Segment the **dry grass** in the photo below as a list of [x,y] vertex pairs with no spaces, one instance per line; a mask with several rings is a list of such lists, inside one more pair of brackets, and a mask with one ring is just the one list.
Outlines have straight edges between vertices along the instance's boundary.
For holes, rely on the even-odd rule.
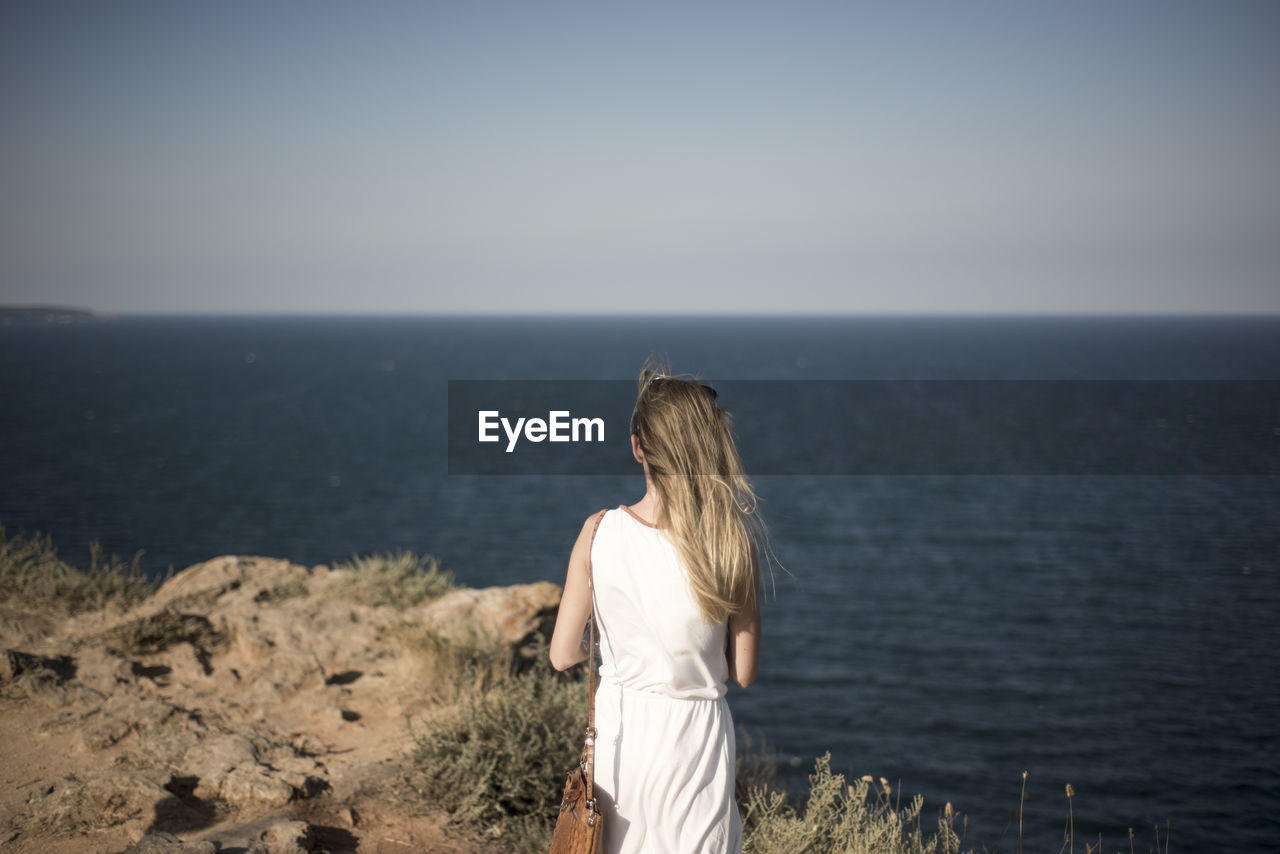
[[134,619],[77,642],[76,646],[101,645],[119,655],[127,657],[141,657],[154,655],[180,643],[190,643],[199,660],[207,665],[208,658],[225,644],[225,638],[214,629],[208,618],[197,614],[184,614],[169,610]]
[[440,596],[455,588],[455,578],[452,572],[441,569],[438,559],[401,550],[393,553],[381,553],[354,557],[333,567],[335,571],[347,574],[330,588],[330,593],[369,606],[391,605],[400,608],[406,608]]
[[416,668],[415,683],[424,686],[426,699],[439,706],[453,705],[469,692],[481,691],[504,680],[512,671],[515,658],[510,646],[478,629],[471,620],[467,618],[455,632],[463,640],[453,640],[440,634],[431,627],[403,620],[388,630],[387,636],[401,644],[412,653]]
[[[1076,834],[1074,817],[1076,789],[1071,783],[1066,783],[1064,789],[1067,802],[1063,838],[1058,854],[1075,854]],[[1022,771],[1022,787],[1017,815],[1018,831],[1016,850],[1017,854],[1023,854],[1023,805],[1027,799],[1026,788],[1028,772]],[[1161,837],[1161,829],[1159,825],[1154,825],[1154,848],[1147,848],[1147,854],[1169,854],[1169,823],[1166,822],[1163,841]],[[1102,837],[1100,833],[1094,842],[1082,841],[1084,854],[1103,854],[1104,846]],[[1135,829],[1131,827],[1127,830],[1130,854],[1135,854]]]
[[842,775],[831,771],[829,754],[819,758],[809,779],[808,797],[799,801],[770,785],[750,785],[742,807],[744,827],[744,854],[959,854],[961,841],[953,826],[958,817],[950,807],[937,819],[936,832],[925,832],[920,824],[924,798],[918,795],[904,805],[893,793],[887,781],[864,777],[850,782]]
[[116,555],[106,558],[97,542],[90,544],[90,567],[83,571],[60,559],[50,537],[43,534],[28,536],[21,532],[11,536],[0,525],[0,599],[33,610],[73,614],[110,607],[125,609],[142,601],[154,591],[155,585],[145,579],[139,566],[142,552],[138,552],[127,567]]

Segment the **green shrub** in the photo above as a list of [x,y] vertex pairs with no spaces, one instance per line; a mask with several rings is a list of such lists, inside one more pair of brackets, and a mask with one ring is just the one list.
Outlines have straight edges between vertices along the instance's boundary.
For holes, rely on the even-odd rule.
[[400,608],[406,608],[445,594],[456,587],[453,573],[440,568],[438,559],[402,550],[392,553],[379,553],[366,556],[355,556],[351,560],[335,565],[334,570],[347,574],[331,587],[331,595],[349,598],[361,604],[372,606],[390,605]]
[[919,826],[923,800],[919,794],[904,806],[894,800],[886,780],[878,790],[869,777],[848,783],[843,775],[831,771],[829,754],[818,758],[809,779],[810,791],[805,802],[796,804],[783,792],[770,786],[750,786],[742,809],[744,824],[744,854],[928,854],[960,854],[960,839],[953,829],[954,817],[950,810],[938,819],[937,834],[926,835]]
[[510,650],[492,647],[488,651],[460,649],[447,654],[458,666],[452,681],[456,696],[454,704],[423,722],[423,729],[415,734],[414,783],[420,794],[458,823],[500,839],[503,851],[545,852],[556,815],[556,795],[568,770],[579,759],[586,722],[587,698],[586,685],[557,675],[545,664],[517,674],[511,666]]
[[11,536],[0,525],[0,598],[27,607],[58,610],[73,614],[112,606],[128,608],[143,600],[153,592],[155,585],[145,579],[140,568],[141,550],[127,567],[115,555],[105,560],[101,547],[95,542],[90,545],[90,566],[87,571],[71,566],[60,559],[49,535],[38,534],[28,537],[21,533]]

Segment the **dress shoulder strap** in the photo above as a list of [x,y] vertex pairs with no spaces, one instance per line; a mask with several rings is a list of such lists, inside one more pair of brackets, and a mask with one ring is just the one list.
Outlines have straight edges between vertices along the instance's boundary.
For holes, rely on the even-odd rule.
[[591,551],[597,530],[607,510],[607,507],[596,514],[587,556],[588,585],[591,597],[591,610],[588,621],[589,631],[589,642],[587,663],[589,683],[589,707],[588,724],[584,746],[583,768],[586,775],[587,798],[594,799],[594,747],[596,735],[595,720],[595,629],[594,585],[592,572]]
[[[591,543],[593,545],[596,533],[605,514],[608,512],[608,507],[599,511],[595,515],[595,521],[592,530]],[[590,553],[588,553],[588,566],[590,566]]]

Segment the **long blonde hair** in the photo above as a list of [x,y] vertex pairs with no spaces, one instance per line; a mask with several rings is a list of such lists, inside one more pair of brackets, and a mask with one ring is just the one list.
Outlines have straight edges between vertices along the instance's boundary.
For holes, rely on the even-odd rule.
[[710,387],[692,379],[670,376],[647,364],[640,376],[639,391],[631,419],[630,430],[637,438],[660,502],[658,524],[670,536],[688,572],[692,592],[705,620],[714,625],[741,611],[758,589],[760,548],[767,550],[767,535],[759,515],[757,497],[743,469],[733,436],[731,415],[716,403],[717,393]]

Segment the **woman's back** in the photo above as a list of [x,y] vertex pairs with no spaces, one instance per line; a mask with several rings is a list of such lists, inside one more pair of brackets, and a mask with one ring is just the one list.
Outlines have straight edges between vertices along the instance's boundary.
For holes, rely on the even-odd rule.
[[725,654],[726,624],[708,625],[689,588],[687,574],[672,543],[663,532],[622,506],[605,514],[596,533],[591,554],[595,606],[601,624],[601,677],[626,688],[682,699],[715,699],[724,695],[728,668]]
[[733,797],[735,750],[732,718],[724,697],[726,672],[726,623],[708,624],[690,589],[686,570],[667,535],[622,506],[603,515],[591,546],[591,570],[595,608],[600,628],[601,664],[596,700],[595,784],[605,818],[603,854],[648,854],[653,851],[686,854],[724,854],[741,850],[741,824]]

